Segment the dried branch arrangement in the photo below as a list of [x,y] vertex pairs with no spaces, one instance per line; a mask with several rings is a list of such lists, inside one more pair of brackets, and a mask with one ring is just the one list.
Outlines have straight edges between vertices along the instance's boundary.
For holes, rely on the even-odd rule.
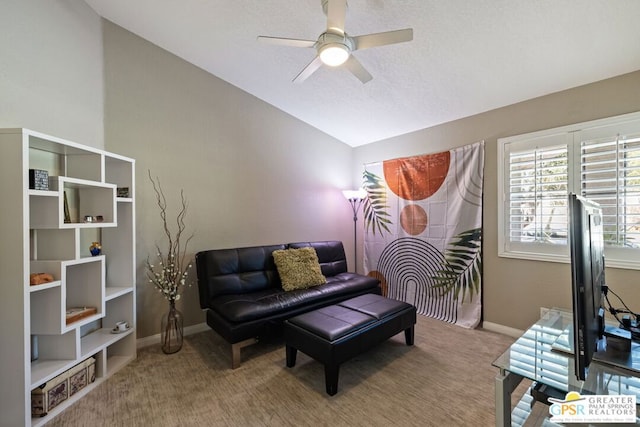
[[191,284],[187,282],[189,270],[193,265],[187,258],[187,247],[193,237],[192,233],[184,242],[184,234],[186,228],[185,219],[187,212],[187,201],[181,188],[180,193],[181,205],[175,220],[176,227],[175,234],[171,229],[167,220],[167,201],[158,177],[153,178],[150,171],[147,171],[156,196],[156,200],[163,226],[164,233],[168,241],[167,250],[163,251],[158,243],[156,243],[156,254],[157,262],[153,265],[147,257],[146,261],[147,275],[150,282],[162,293],[164,297],[172,303],[179,299],[184,287]]

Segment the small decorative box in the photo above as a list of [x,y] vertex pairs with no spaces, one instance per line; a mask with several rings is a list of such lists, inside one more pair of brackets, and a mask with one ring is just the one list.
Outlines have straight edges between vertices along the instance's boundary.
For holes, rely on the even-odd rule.
[[31,394],[31,402],[32,406],[31,411],[32,416],[45,416],[53,409],[69,397],[69,391],[68,374],[65,372],[56,377],[32,391]]
[[130,187],[117,187],[117,197],[124,198],[128,198],[130,197],[129,188]]
[[88,359],[72,368],[68,371],[69,377],[69,398],[89,384],[95,381],[95,359],[92,357]]
[[29,169],[29,188],[37,190],[49,190],[49,180],[48,171],[44,170],[34,169]]
[[91,357],[47,382],[35,389],[31,393],[31,410],[32,416],[44,417],[53,409],[60,404],[91,383],[95,381],[95,358]]

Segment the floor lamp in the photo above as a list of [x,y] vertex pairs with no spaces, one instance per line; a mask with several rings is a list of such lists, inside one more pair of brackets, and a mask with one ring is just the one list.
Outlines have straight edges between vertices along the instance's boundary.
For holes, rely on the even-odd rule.
[[343,193],[344,196],[347,200],[351,204],[353,212],[354,230],[354,272],[357,272],[357,214],[367,195],[365,190],[361,188],[357,190],[344,190]]

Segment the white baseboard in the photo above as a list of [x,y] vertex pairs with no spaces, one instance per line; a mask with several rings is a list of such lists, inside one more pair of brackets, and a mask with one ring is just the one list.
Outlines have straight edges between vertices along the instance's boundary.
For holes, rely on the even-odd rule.
[[[136,346],[138,349],[159,343],[161,338],[160,334],[156,334],[154,335],[141,338],[136,340]],[[188,326],[184,328],[184,336],[192,335],[198,333],[210,330],[210,327],[204,322],[199,324]]]
[[[511,336],[517,338],[521,337],[525,331],[513,328],[498,324],[484,321],[482,325],[483,328],[493,332],[501,333],[505,335]],[[543,318],[547,314],[550,309],[546,307],[540,307],[540,318]]]
[[482,325],[483,329],[485,329],[490,331],[499,333],[510,336],[515,338],[519,338],[523,335],[524,331],[514,328],[509,327],[491,322],[483,321]]

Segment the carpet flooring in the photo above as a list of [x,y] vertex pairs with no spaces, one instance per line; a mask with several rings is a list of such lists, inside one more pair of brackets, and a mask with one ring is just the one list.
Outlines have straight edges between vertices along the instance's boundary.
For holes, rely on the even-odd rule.
[[273,338],[243,349],[241,367],[231,371],[228,345],[213,330],[188,336],[181,351],[172,355],[164,355],[157,344],[139,350],[137,359],[115,374],[47,424],[47,426],[380,426],[495,426],[494,381],[497,371],[491,364],[515,339],[481,329],[469,330],[418,315],[414,346],[406,346],[402,333],[342,365],[340,369],[338,392],[333,398],[325,393],[323,366],[299,351],[295,368],[286,368],[284,347],[281,338]]

